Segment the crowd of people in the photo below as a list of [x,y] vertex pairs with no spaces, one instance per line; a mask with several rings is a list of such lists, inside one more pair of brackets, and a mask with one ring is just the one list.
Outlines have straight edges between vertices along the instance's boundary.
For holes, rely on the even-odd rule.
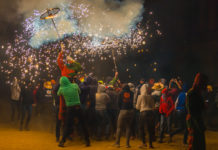
[[[110,140],[114,139],[115,142],[113,146],[120,147],[120,139],[123,134],[122,131],[125,131],[126,141],[126,147],[130,148],[130,139],[139,138],[142,143],[139,148],[155,148],[152,143],[157,140],[159,143],[168,142],[173,142],[173,137],[180,132],[184,133],[183,143],[188,145],[189,150],[205,150],[205,138],[204,133],[205,129],[203,117],[203,111],[205,107],[205,100],[208,100],[208,95],[210,87],[207,88],[207,77],[199,73],[195,77],[193,85],[189,90],[186,84],[182,81],[180,77],[172,78],[169,83],[163,78],[158,81],[152,79],[146,80],[142,78],[137,86],[132,83],[122,83],[119,79],[118,71],[113,78],[105,82],[97,80],[92,73],[81,79],[78,74],[81,69],[81,65],[70,57],[67,57],[67,65],[63,62],[64,46],[59,54],[58,59],[58,65],[61,71],[61,76],[58,82],[52,86],[51,90],[45,90],[42,84],[37,85],[34,89],[30,88],[30,83],[26,82],[27,88],[20,86],[16,77],[11,88],[11,98],[12,114],[11,118],[13,121],[16,107],[19,111],[20,125],[20,130],[29,130],[29,123],[31,118],[32,106],[41,105],[37,111],[40,112],[46,109],[51,109],[56,115],[56,138],[59,147],[64,147],[66,140],[77,134],[83,137],[86,146],[90,146],[90,138],[96,140]],[[24,122],[26,113],[28,115]],[[148,133],[148,138],[145,137]],[[63,131],[61,136],[61,130]]]

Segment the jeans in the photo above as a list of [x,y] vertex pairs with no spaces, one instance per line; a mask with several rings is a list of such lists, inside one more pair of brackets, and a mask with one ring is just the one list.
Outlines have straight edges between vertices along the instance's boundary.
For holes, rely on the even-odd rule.
[[186,115],[185,111],[177,110],[176,113],[176,117],[179,124],[178,123],[179,127],[179,128],[169,134],[171,135],[169,136],[173,137],[174,135],[183,131],[185,131],[184,133],[184,137],[183,142],[186,143],[187,143],[188,129],[187,131],[186,120]]
[[134,111],[133,109],[131,110],[120,110],[120,112],[118,118],[117,125],[116,140],[116,144],[120,144],[121,130],[121,129],[125,128],[126,130],[126,144],[128,147],[131,133],[131,126],[133,119],[134,115]]
[[171,118],[170,114],[167,118],[165,115],[166,114],[161,114],[160,121],[160,141],[162,141],[165,129],[166,127],[167,129],[167,133],[170,134],[171,132]]

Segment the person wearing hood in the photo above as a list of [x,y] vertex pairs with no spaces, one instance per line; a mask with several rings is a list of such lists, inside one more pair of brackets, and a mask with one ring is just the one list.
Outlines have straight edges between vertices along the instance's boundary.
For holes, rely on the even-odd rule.
[[172,112],[174,109],[174,103],[172,98],[170,94],[169,96],[168,90],[165,88],[161,91],[162,95],[160,99],[160,103],[159,112],[161,114],[160,123],[160,139],[159,143],[162,143],[163,142],[164,130],[164,125],[166,121],[167,124],[167,133],[170,134],[171,132],[171,118]]
[[208,79],[206,76],[200,73],[198,73],[195,77],[194,82],[192,88],[188,91],[187,95],[186,104],[187,113],[186,120],[188,131],[189,132],[188,143],[189,145],[188,150],[204,150],[206,149],[205,138],[205,131],[206,129],[204,123],[203,116],[203,110],[205,109],[205,105],[203,96],[202,94],[207,91],[206,90]]
[[187,144],[187,139],[188,133],[186,125],[186,114],[187,114],[185,106],[186,102],[186,95],[187,89],[186,85],[183,85],[182,92],[179,93],[181,94],[179,94],[175,103],[175,111],[177,120],[179,123],[180,127],[176,130],[175,131],[170,133],[170,138],[169,142],[172,142],[172,139],[174,135],[180,132],[185,130],[184,134],[183,143],[186,144]]
[[143,84],[140,90],[140,94],[141,93],[138,97],[138,98],[136,106],[136,110],[137,108],[140,112],[140,128],[141,134],[142,144],[140,147],[140,148],[144,148],[148,145],[146,145],[145,136],[145,127],[146,127],[149,134],[149,147],[152,148],[153,148],[152,142],[154,138],[155,134],[154,114],[153,110],[154,112],[155,103],[153,98],[148,91],[148,84]]
[[116,142],[113,146],[120,147],[120,141],[121,133],[121,129],[125,128],[126,130],[126,147],[129,148],[130,146],[129,142],[130,140],[131,130],[131,126],[134,114],[133,103],[133,92],[132,92],[127,84],[124,84],[123,88],[119,95],[118,105],[120,109],[120,112],[118,117],[117,126],[116,138]]
[[14,77],[14,79],[10,89],[11,93],[11,99],[10,101],[12,110],[11,119],[13,121],[14,121],[15,111],[17,108],[18,117],[18,121],[20,117],[20,100],[21,88],[16,77]]
[[97,130],[97,139],[100,140],[101,138],[101,133],[104,128],[105,130],[105,132],[106,140],[109,136],[109,117],[107,111],[107,105],[110,101],[110,97],[109,96],[106,92],[106,89],[104,85],[99,85],[98,88],[98,90],[96,94],[96,99],[95,97],[96,101],[95,106],[97,122],[98,127]]
[[141,86],[145,83],[145,79],[141,78],[143,79],[140,79],[139,84],[140,85],[136,86],[134,94],[134,98],[133,102],[134,108],[137,102],[138,95],[140,95],[140,90]]
[[60,79],[60,87],[57,93],[58,96],[63,96],[65,101],[66,107],[66,116],[64,124],[64,129],[62,139],[59,144],[58,146],[61,147],[63,147],[67,137],[68,137],[71,132],[71,129],[73,125],[73,122],[74,118],[77,118],[79,122],[80,126],[81,125],[85,140],[85,142],[86,146],[90,146],[89,134],[85,125],[85,121],[83,117],[83,113],[80,104],[81,106],[79,95],[80,91],[79,86],[75,83],[71,83],[67,77],[63,76]]

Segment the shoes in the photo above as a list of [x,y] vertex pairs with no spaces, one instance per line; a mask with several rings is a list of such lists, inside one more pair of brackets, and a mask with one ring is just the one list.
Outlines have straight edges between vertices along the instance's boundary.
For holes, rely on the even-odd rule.
[[119,148],[120,148],[120,144],[115,143],[113,146]]
[[144,149],[148,146],[145,144],[143,144],[139,146],[139,148]]
[[90,141],[88,140],[85,145],[87,147],[91,146],[90,145]]
[[126,144],[126,148],[130,148],[132,147],[128,144],[127,146]]
[[154,148],[153,145],[149,145],[149,148],[152,149]]
[[163,140],[160,140],[157,142],[162,143],[163,143]]
[[61,141],[60,142],[58,146],[60,147],[64,147],[64,141],[63,140]]

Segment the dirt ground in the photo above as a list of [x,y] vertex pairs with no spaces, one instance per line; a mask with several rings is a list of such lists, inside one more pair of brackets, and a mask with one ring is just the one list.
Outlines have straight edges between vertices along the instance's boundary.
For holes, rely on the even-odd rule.
[[[70,150],[74,149],[85,150],[118,150],[129,149],[125,147],[125,138],[121,138],[121,147],[119,148],[113,147],[114,142],[113,140],[109,141],[98,141],[91,140],[91,147],[84,147],[83,140],[73,139],[73,141],[67,141],[64,148],[57,147],[58,144],[55,137],[54,126],[51,126],[45,122],[32,118],[30,125],[30,131],[18,131],[18,123],[11,123],[10,118],[10,106],[8,102],[4,101],[0,97],[0,150]],[[183,150],[187,149],[187,145],[183,145],[182,140],[183,136],[182,134],[174,136],[172,143],[168,144],[167,142],[160,144],[154,141],[153,145],[156,150]],[[218,132],[212,131],[207,131],[206,136],[207,150],[218,150]],[[137,139],[130,141],[131,148],[128,150],[134,150],[139,149],[138,146],[142,143]]]
[[[57,150],[61,149],[70,150],[74,149],[87,150],[114,150],[121,149],[119,150],[127,149],[126,147],[125,149],[125,140],[123,137],[121,141],[121,146],[120,148],[116,148],[112,146],[114,142],[115,141],[103,141],[97,142],[92,140],[91,143],[91,147],[85,147],[82,141],[79,140],[67,141],[64,148],[60,148],[56,145],[58,145],[55,140],[55,136],[54,133],[50,133],[49,131],[20,131],[17,129],[12,125],[1,124],[0,127],[0,150]],[[154,142],[154,144],[153,144],[156,150],[184,150],[188,147],[182,144],[182,135],[178,135],[173,139],[173,143],[167,144],[169,143],[158,144],[160,143]],[[218,150],[218,132],[207,131],[206,134],[207,150]],[[140,149],[137,147],[141,144],[139,140],[131,140],[131,145],[132,147],[128,149],[130,150]]]

